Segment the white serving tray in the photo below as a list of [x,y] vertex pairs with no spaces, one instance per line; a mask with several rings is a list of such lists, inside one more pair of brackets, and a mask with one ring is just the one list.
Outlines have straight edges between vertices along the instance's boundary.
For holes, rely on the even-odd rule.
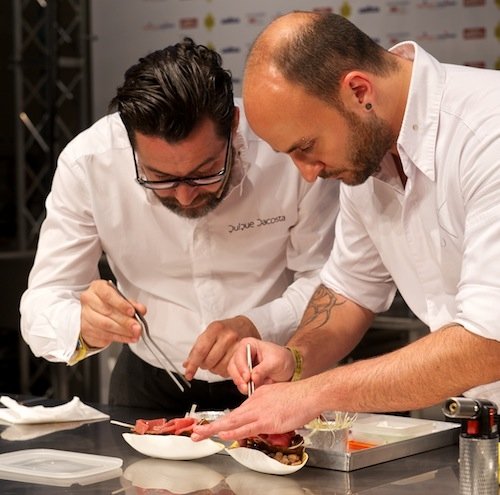
[[70,486],[74,484],[86,485],[120,476],[122,472],[121,468],[123,461],[119,458],[68,451],[49,449],[29,449],[0,454],[0,478],[9,480],[56,486]]

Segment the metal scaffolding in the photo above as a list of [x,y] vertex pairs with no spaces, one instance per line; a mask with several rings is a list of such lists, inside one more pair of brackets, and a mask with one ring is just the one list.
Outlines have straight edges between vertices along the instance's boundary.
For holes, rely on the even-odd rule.
[[[16,253],[32,261],[41,224],[45,216],[45,200],[50,188],[57,158],[62,149],[76,134],[89,125],[90,116],[89,30],[88,0],[12,0],[14,51],[13,61],[15,102],[16,218]],[[89,363],[85,362],[80,366],[72,368],[34,359],[22,340],[20,344],[21,380],[21,393],[31,393],[36,382],[43,376],[49,375],[48,395],[63,399],[71,396],[70,388],[83,388],[83,394],[89,389],[92,372]]]
[[35,249],[40,225],[44,217],[44,202],[49,190],[57,156],[68,141],[89,124],[89,64],[88,41],[88,9],[87,0],[13,0],[15,101],[16,125],[16,169],[17,239],[18,249],[22,251]]

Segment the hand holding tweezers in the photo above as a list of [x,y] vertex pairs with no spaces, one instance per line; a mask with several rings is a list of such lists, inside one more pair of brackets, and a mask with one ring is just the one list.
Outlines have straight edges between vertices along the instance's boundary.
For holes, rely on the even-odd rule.
[[[134,316],[141,326],[142,330],[142,335],[143,341],[147,348],[163,366],[165,370],[181,391],[184,392],[184,386],[179,381],[177,377],[165,364],[166,362],[177,374],[186,387],[190,388],[191,386],[190,382],[186,380],[181,372],[177,368],[170,359],[156,343],[151,337],[148,325],[146,319],[139,313],[136,310]],[[128,301],[126,297],[110,279],[108,282],[110,286],[114,288],[119,295]]]

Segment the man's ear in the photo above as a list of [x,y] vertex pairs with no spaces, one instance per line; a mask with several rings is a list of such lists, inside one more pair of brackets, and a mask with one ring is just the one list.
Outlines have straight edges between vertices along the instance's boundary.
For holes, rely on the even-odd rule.
[[351,71],[345,75],[341,82],[341,90],[343,104],[352,111],[356,111],[360,109],[365,109],[367,103],[372,103],[373,85],[370,76],[364,72],[358,71]]

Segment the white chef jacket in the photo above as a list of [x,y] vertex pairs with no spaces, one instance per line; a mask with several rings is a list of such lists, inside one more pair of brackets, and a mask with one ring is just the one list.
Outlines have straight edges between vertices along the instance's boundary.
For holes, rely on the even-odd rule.
[[[106,116],[75,138],[62,152],[46,204],[47,215],[41,229],[38,248],[28,287],[21,300],[21,333],[35,354],[51,361],[68,361],[74,351],[80,328],[80,295],[98,275],[98,261],[104,251],[121,290],[126,296],[147,305],[147,318],[152,336],[180,370],[196,339],[212,321],[242,314],[251,319],[264,339],[285,344],[297,326],[307,303],[319,282],[319,271],[331,252],[335,218],[338,211],[338,184],[327,180],[308,185],[287,156],[275,152],[248,128],[241,103],[237,101],[240,111],[240,126],[234,144],[236,155],[230,192],[214,211],[199,219],[187,219],[171,213],[151,192],[136,184],[132,150],[119,114]],[[130,348],[146,362],[161,367],[141,341]],[[211,381],[221,380],[219,376],[200,370],[195,378]]]
[[[383,160],[381,171],[361,185],[353,187],[341,185],[341,207],[336,229],[336,241],[330,258],[321,274],[322,283],[374,312],[380,312],[389,309],[397,287],[412,311],[433,330],[452,322],[462,325],[469,331],[490,339],[500,340],[500,169],[500,72],[460,66],[441,64],[415,43],[405,42],[395,46],[392,51],[414,61],[409,97],[397,145],[407,182],[404,189],[388,154]],[[493,400],[500,405],[500,382],[470,392],[473,396]]]

